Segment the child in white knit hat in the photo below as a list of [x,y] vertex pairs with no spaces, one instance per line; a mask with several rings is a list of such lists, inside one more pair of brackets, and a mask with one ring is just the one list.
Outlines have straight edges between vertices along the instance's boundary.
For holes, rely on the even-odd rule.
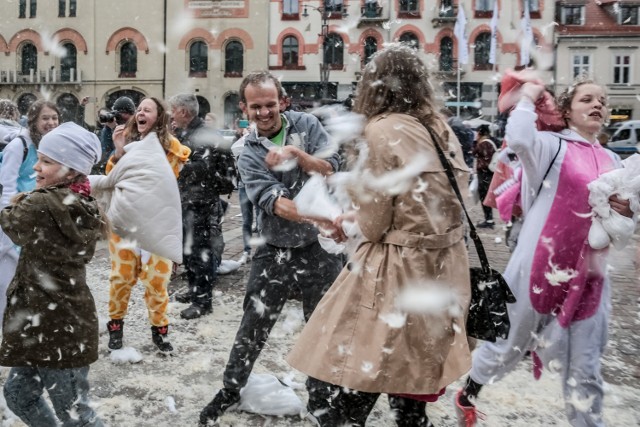
[[[74,123],[65,123],[43,136],[38,149],[38,160],[34,167],[36,175],[36,190],[18,195],[0,214],[0,225],[13,242],[22,247],[15,276],[7,289],[7,305],[3,325],[3,337],[0,349],[0,365],[12,367],[3,388],[7,406],[28,425],[103,426],[102,422],[90,405],[88,397],[89,386],[87,378],[89,367],[98,357],[98,319],[94,301],[86,282],[86,265],[93,256],[97,240],[106,235],[108,228],[95,200],[90,197],[89,181],[86,176],[101,156],[101,146],[97,137]],[[54,412],[43,397],[45,388],[48,393]]]

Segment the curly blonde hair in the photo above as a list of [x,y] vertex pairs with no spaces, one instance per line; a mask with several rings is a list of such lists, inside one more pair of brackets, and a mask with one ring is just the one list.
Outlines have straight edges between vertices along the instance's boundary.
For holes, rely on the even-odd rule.
[[[564,119],[566,124],[566,114],[571,111],[571,105],[575,96],[577,88],[583,85],[588,84],[593,84],[598,85],[598,83],[593,79],[586,75],[578,75],[574,80],[571,85],[566,88],[557,96],[555,100],[558,111]],[[604,106],[607,106],[606,102]]]

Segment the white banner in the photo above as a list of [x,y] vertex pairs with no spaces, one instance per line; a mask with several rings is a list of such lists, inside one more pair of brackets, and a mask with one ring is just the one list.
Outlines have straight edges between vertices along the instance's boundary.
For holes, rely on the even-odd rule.
[[463,4],[459,4],[457,17],[454,29],[454,34],[458,41],[458,54],[459,64],[468,64],[468,45],[467,40],[465,34],[466,23],[466,19],[462,5]]
[[489,63],[496,64],[497,44],[497,36],[498,18],[499,20],[498,13],[498,1],[494,0],[494,6],[492,18],[490,25],[491,31],[491,37],[489,57]]
[[530,50],[533,43],[533,35],[530,17],[529,2],[531,0],[524,0],[524,15],[521,21],[521,28],[523,32],[523,37],[521,41],[520,65],[527,67],[530,61]]

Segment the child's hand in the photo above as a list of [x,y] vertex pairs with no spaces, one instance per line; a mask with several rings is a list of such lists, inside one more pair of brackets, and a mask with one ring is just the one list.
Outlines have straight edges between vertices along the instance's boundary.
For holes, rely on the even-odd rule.
[[630,207],[630,202],[631,201],[619,198],[616,194],[609,197],[609,203],[612,209],[621,215],[629,218],[633,218],[633,212]]

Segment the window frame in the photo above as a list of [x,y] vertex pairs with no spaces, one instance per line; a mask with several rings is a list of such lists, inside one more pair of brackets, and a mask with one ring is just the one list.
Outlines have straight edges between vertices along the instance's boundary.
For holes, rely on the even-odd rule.
[[[413,48],[417,50],[419,50],[420,46],[420,41],[417,35],[412,31],[406,31],[402,33],[398,39],[398,42],[406,44]],[[409,42],[408,40],[403,40],[403,38],[407,39],[410,35],[413,39]]]
[[281,20],[300,20],[300,0],[282,0],[282,11]]
[[[71,41],[66,41],[61,44],[61,47],[64,48],[66,53],[64,57],[60,58],[60,81],[72,82],[70,70],[74,69],[76,73],[76,80],[78,75],[77,62],[77,48]],[[70,59],[68,46],[72,47],[74,52],[73,56],[73,60]],[[68,73],[68,77],[64,75]]]
[[[243,76],[244,66],[244,62],[245,50],[244,45],[241,40],[236,39],[232,39],[227,42],[224,47],[224,77],[232,77],[234,78]],[[230,50],[234,46],[239,46],[240,48],[239,52],[240,52],[239,58],[235,58]],[[233,64],[234,61],[238,62],[238,64]]]
[[[450,72],[454,71],[454,54],[453,56],[454,48],[454,42],[453,38],[448,36],[441,37],[439,48],[439,53],[440,53],[438,61],[439,71],[444,72]],[[448,47],[450,50],[448,57],[450,59],[449,68],[445,67],[444,60],[446,58],[443,52],[443,44],[448,40],[450,44]]]
[[58,0],[58,17],[66,17],[66,0]]
[[[494,66],[490,62],[491,33],[487,31],[483,31],[477,35],[474,41],[475,46],[474,51],[474,70],[479,71],[487,70],[491,70]],[[482,61],[478,61],[478,59],[482,59]],[[478,42],[481,40],[482,44]]]
[[[629,53],[614,53],[612,62],[613,66],[612,80],[613,84],[627,85],[632,84],[633,69],[633,54]],[[629,59],[627,64],[617,62],[623,58]],[[618,73],[618,78],[616,78],[616,73]]]
[[[200,39],[195,39],[197,40],[193,40],[189,46],[188,60],[189,68],[189,77],[196,77],[198,78],[203,77],[207,77],[209,66],[208,45],[205,41]],[[203,45],[204,49],[204,58],[202,58],[202,52],[195,52],[201,56],[194,57],[194,49],[197,45],[200,49]],[[195,67],[196,64],[199,67]]]
[[30,0],[29,7],[29,18],[36,18],[37,12],[37,0]]
[[[572,4],[574,5],[562,5],[560,11],[561,16],[560,17],[560,23],[563,25],[572,25],[579,26],[584,25],[585,21],[585,5]],[[568,22],[568,17],[575,18],[576,9],[578,9],[580,17],[579,18],[579,23],[572,22]],[[569,14],[570,11],[574,13]]]
[[[138,50],[136,44],[131,40],[125,40],[120,44],[119,55],[120,62],[119,67],[119,78],[135,78],[138,70],[137,64],[138,62]],[[125,51],[130,51],[131,56],[132,60],[125,61],[123,60],[128,59],[124,56],[129,54]]]
[[[298,68],[299,61],[300,57],[300,43],[297,37],[293,35],[289,34],[282,39],[281,48],[281,55],[282,67],[286,69],[294,69]],[[295,47],[293,44],[287,45],[287,41],[295,41]]]
[[[636,26],[640,25],[640,16],[639,18],[640,10],[640,6],[634,5],[628,4],[630,5],[620,5],[620,11],[618,15],[618,24],[625,26]],[[628,23],[624,22],[627,21],[627,18],[623,18],[624,14],[623,13],[624,10],[634,10],[635,12],[633,18],[629,13],[628,18],[632,20]]]
[[[370,61],[372,56],[378,51],[378,41],[375,37],[370,35],[365,38],[363,45],[363,52],[362,57],[363,61],[363,65],[367,65]],[[373,47],[373,51],[369,53],[367,51],[371,49]],[[369,44],[370,41],[373,41],[373,44]]]
[[[493,6],[496,0],[475,0],[474,18],[478,18],[482,19],[487,18],[491,18],[493,13]],[[480,5],[483,8],[479,8]]]
[[69,13],[68,17],[76,17],[77,15],[77,0],[69,0]]
[[[25,76],[30,75],[29,70],[32,69],[34,70],[34,77],[38,72],[38,54],[36,45],[30,41],[25,41],[20,47],[20,75]],[[25,54],[25,49],[32,48],[33,50],[32,52],[28,52],[28,54]],[[24,67],[29,65],[28,62],[32,63],[33,67],[24,69],[26,68]]]
[[420,0],[398,0],[398,18],[421,18],[420,9],[421,11],[421,5]]
[[27,4],[27,0],[19,0],[19,5],[18,3],[19,9],[19,14],[18,18],[20,19],[24,19],[26,18]]
[[[573,79],[581,75],[585,75],[589,76],[592,75],[592,54],[588,53],[581,53],[575,52],[571,54],[571,61],[570,65],[571,69],[570,75],[571,75]],[[581,58],[581,62],[578,64],[576,64],[576,58]],[[586,64],[584,61],[585,57],[587,59]]]
[[[345,46],[344,39],[337,33],[332,32],[328,34],[323,41],[322,51],[323,57],[323,63],[327,64],[331,70],[342,70],[344,66],[344,50]],[[335,42],[333,44],[329,41],[339,39],[339,46],[337,46]],[[331,57],[336,60],[340,55],[339,61],[335,60],[329,60],[329,53],[332,53]],[[342,53],[338,56],[338,52]]]

